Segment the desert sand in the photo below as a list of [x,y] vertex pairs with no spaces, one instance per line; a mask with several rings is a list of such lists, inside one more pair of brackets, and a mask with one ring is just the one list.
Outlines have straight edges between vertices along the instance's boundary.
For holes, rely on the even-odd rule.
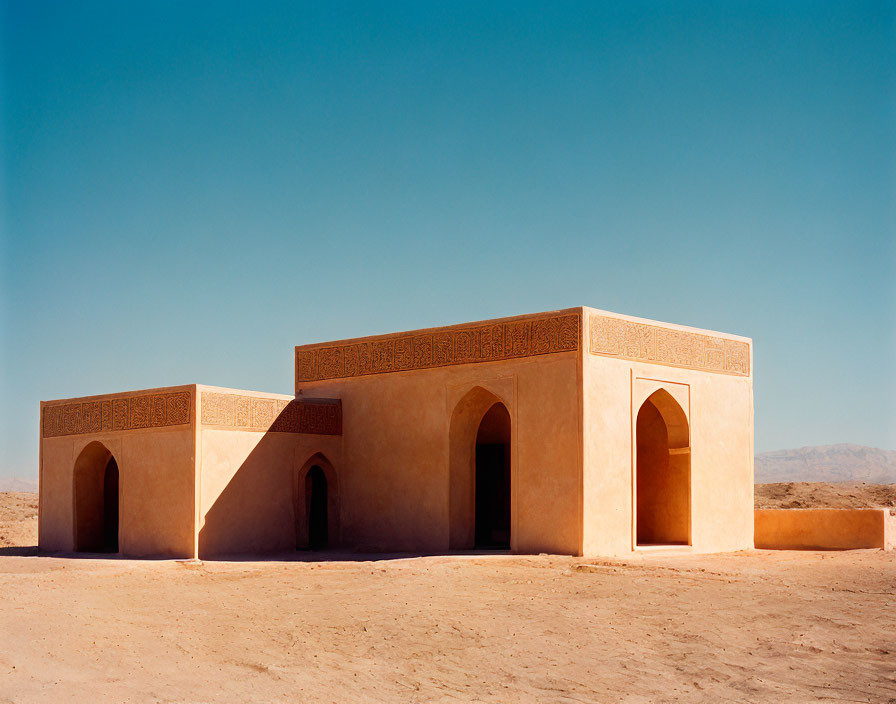
[[841,508],[896,507],[896,484],[872,484],[861,482],[827,483],[823,482],[786,482],[786,483],[755,484],[754,497],[754,507],[766,509],[795,508]]
[[[0,547],[0,702],[52,702],[491,701],[495,702],[816,701],[890,701],[896,694],[896,560],[884,551],[814,552],[747,552],[713,556],[646,555],[635,560],[600,560],[550,556],[471,555],[358,559],[358,555],[323,554],[329,561],[300,561],[292,554],[278,560],[189,563],[72,556],[38,556],[33,546]],[[20,502],[27,514],[31,501],[5,496],[3,503]],[[17,535],[7,527],[3,509],[3,535]]]
[[37,544],[38,494],[27,492],[0,492],[0,548],[6,547],[33,546]]

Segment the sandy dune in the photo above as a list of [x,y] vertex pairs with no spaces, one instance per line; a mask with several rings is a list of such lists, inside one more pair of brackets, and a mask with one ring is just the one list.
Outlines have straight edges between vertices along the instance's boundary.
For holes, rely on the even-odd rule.
[[333,555],[330,562],[268,561],[184,563],[161,561],[34,556],[34,547],[4,547],[0,551],[0,702],[289,702],[478,701],[502,702],[811,701],[890,701],[896,694],[896,563],[893,552],[865,551],[819,553],[753,552],[714,556],[650,556],[628,561],[542,556],[469,555],[357,561],[355,556]]

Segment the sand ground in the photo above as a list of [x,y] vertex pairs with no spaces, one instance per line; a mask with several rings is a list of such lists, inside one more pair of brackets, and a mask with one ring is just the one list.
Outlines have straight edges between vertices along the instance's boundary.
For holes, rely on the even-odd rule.
[[0,492],[0,547],[33,546],[37,544],[38,510],[38,497],[37,493],[15,492]]
[[877,507],[896,507],[896,484],[870,484],[862,482],[827,483],[822,482],[789,482],[783,483],[756,484],[754,492],[754,508],[854,508]]
[[0,549],[0,702],[451,702],[868,701],[896,702],[896,553],[879,551],[819,552],[749,552],[712,556],[648,556],[633,560],[597,560],[550,556],[476,555],[357,560],[357,556],[333,555],[324,563],[289,560],[201,563],[37,556],[34,547],[4,547]]

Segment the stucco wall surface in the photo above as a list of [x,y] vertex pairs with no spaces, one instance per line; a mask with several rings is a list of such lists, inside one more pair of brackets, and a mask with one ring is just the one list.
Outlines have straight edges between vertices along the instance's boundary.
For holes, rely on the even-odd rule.
[[[753,411],[752,376],[641,361],[588,352],[583,357],[583,543],[585,555],[618,555],[631,553],[636,544],[636,420],[641,405],[656,391],[663,388],[683,410],[688,421],[689,453],[673,456],[674,461],[690,460],[690,544],[694,552],[718,552],[751,548],[753,544]],[[713,339],[730,340],[752,347],[747,338],[712,333]],[[622,320],[658,324],[622,316]],[[693,330],[679,326],[665,326],[672,330]],[[595,313],[586,308],[586,318]],[[586,339],[591,326],[586,323]]]
[[48,551],[74,551],[74,465],[81,452],[92,442],[98,442],[111,452],[119,467],[119,553],[132,556],[157,556],[189,558],[193,555],[193,499],[194,493],[193,434],[191,429],[174,431],[150,430],[43,439],[41,445],[39,532],[39,548]]
[[890,515],[890,509],[872,508],[864,509],[755,509],[755,547],[759,549],[847,549],[878,548],[893,549],[892,529],[894,517]]
[[[296,415],[289,424],[265,411],[286,412],[284,405],[293,403],[293,396],[199,385],[197,389],[199,414],[198,451],[198,554],[202,558],[226,555],[286,552],[297,548],[297,523],[303,519],[303,509],[297,504],[304,499],[304,476],[299,476],[310,458],[318,454],[334,467],[341,463],[341,435],[330,434],[338,430],[339,423],[321,424],[318,433],[292,432],[302,425]],[[339,478],[331,476],[329,492],[338,498]],[[339,502],[334,500],[334,528],[339,526]],[[331,548],[339,545],[338,530],[331,538]]]
[[44,402],[41,406],[39,548],[50,551],[75,549],[74,467],[79,457],[91,443],[101,443],[116,460],[119,472],[119,553],[132,556],[193,557],[194,497],[194,451],[195,386],[179,386]]
[[[326,474],[330,545],[365,550],[438,552],[474,547],[476,436],[481,419],[496,402],[505,405],[510,418],[510,545],[512,551],[605,555],[628,554],[635,548],[637,492],[636,419],[643,402],[661,389],[686,431],[654,465],[688,481],[684,493],[675,479],[676,507],[667,511],[679,527],[684,514],[688,525],[669,532],[657,522],[655,535],[685,536],[694,552],[744,549],[753,546],[752,482],[753,467],[752,345],[748,339],[626,317],[585,308],[296,347],[296,397],[195,385],[42,403],[40,542],[43,549],[73,549],[73,465],[90,442],[102,442],[120,467],[120,550],[131,555],[205,556],[290,550],[307,542],[309,516],[304,477],[314,456]],[[641,497],[664,493],[668,480],[645,482]],[[671,438],[653,415],[654,438]]]
[[[506,361],[478,363],[299,384],[300,395],[342,398],[344,423],[343,454],[339,471],[343,506],[343,536],[349,545],[367,549],[437,552],[456,547],[473,547],[463,542],[466,528],[472,529],[472,469],[470,464],[478,421],[493,402],[501,401],[511,416],[511,549],[518,552],[548,552],[576,554],[580,551],[580,478],[578,420],[578,365],[575,351]],[[452,451],[456,476],[452,490]],[[456,424],[452,449],[452,418]]]
[[[230,554],[287,552],[296,549],[296,503],[304,489],[299,472],[313,455],[320,453],[335,467],[341,466],[341,437],[313,436],[285,433],[265,433],[202,428],[200,432],[200,489],[199,556],[205,558]],[[335,548],[339,543],[339,536],[330,536]],[[341,488],[330,486],[330,492]]]

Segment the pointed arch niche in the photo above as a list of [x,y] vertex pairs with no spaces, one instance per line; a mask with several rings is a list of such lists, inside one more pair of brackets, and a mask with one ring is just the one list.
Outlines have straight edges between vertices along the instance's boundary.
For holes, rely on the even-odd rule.
[[119,468],[115,458],[106,446],[95,440],[84,447],[75,462],[73,475],[74,519],[74,547],[76,552],[96,552],[119,553]]
[[689,433],[688,419],[682,407],[667,390],[660,388],[652,393],[642,404],[637,413],[636,426],[635,503],[636,509],[635,530],[637,546],[662,545],[686,545],[690,543],[691,483]]

